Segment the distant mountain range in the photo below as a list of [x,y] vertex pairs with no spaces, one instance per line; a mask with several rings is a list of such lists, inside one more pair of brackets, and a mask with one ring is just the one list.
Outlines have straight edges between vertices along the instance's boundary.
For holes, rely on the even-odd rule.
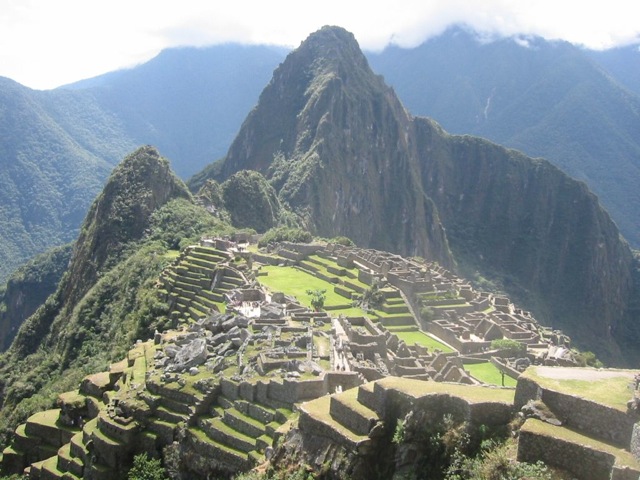
[[640,245],[640,140],[640,52],[631,47],[601,52],[587,51],[565,42],[549,42],[539,38],[497,40],[489,43],[479,41],[473,33],[460,28],[454,28],[414,49],[388,48],[380,54],[369,54],[372,70],[383,74],[411,113],[435,118],[448,132],[482,136],[535,157],[546,158],[576,179],[583,180],[600,199],[615,220],[623,234],[634,245]]
[[[51,91],[33,91],[7,79],[0,79],[0,162],[2,169],[0,180],[0,281],[32,255],[75,238],[82,218],[116,161],[141,144],[155,144],[180,176],[186,179],[214,160],[223,157],[247,114],[258,101],[258,96],[288,51],[266,46],[223,45],[201,49],[187,48],[167,50],[142,66],[86,80]],[[602,52],[585,51],[571,45],[535,39],[504,39],[489,43],[479,42],[473,34],[456,27],[414,49],[391,48],[367,55],[370,65],[395,89],[406,108],[413,114],[431,116],[450,132],[480,135],[535,156],[544,156],[576,178],[584,180],[599,197],[631,244],[640,246],[640,223],[636,214],[640,205],[640,147],[639,54],[635,46]]]
[[[592,350],[607,364],[637,366],[640,359],[640,254],[635,256],[610,217],[584,183],[574,180],[546,160],[532,158],[479,137],[449,134],[434,120],[412,115],[381,76],[374,73],[352,34],[338,27],[326,27],[313,34],[278,66],[223,157],[196,177],[206,187],[196,197],[172,171],[169,163],[153,146],[140,147],[118,164],[86,214],[75,245],[41,256],[14,275],[0,298],[0,338],[12,345],[0,359],[0,438],[33,412],[51,407],[58,393],[76,386],[87,373],[99,371],[125,355],[131,343],[172,326],[170,299],[158,296],[160,272],[176,258],[176,248],[195,242],[202,235],[226,235],[239,226],[265,230],[273,226],[303,226],[321,237],[349,236],[364,248],[376,248],[437,261],[484,289],[501,290],[543,323],[562,328],[579,348]],[[54,131],[68,124],[68,131],[81,132],[81,123],[64,122],[52,112],[37,117]],[[30,112],[50,112],[33,100],[40,94],[14,85]],[[101,144],[85,128],[83,150],[100,151]],[[121,125],[111,115],[100,124],[117,132]],[[96,104],[99,96],[86,89],[79,91]],[[75,96],[66,90],[43,93],[65,95],[70,103]],[[44,301],[33,294],[35,290],[52,294]],[[394,267],[392,255],[386,267]]]

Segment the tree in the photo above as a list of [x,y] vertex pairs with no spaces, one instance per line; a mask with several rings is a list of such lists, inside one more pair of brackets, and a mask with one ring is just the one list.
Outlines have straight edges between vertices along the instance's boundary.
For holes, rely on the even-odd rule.
[[323,308],[326,298],[326,289],[317,289],[313,290],[309,289],[305,291],[311,298],[311,305],[315,311],[319,311]]
[[164,469],[161,464],[161,460],[157,459],[149,458],[146,452],[135,456],[133,460],[133,466],[129,471],[127,476],[128,480],[167,480]]

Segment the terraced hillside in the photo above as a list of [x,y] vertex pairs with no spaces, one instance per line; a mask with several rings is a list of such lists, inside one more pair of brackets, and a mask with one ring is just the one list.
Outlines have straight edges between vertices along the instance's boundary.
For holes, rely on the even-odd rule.
[[[503,298],[477,294],[463,281],[434,265],[419,264],[387,253],[328,244],[282,244],[270,251],[250,251],[227,239],[207,239],[179,253],[158,278],[156,294],[166,304],[167,330],[133,346],[126,357],[103,372],[86,377],[77,391],[60,394],[56,408],[33,416],[16,430],[13,442],[3,451],[2,470],[5,474],[20,473],[27,467],[31,478],[80,478],[113,479],[125,476],[134,455],[143,452],[172,458],[177,467],[199,478],[214,473],[225,477],[262,463],[292,426],[317,435],[360,455],[374,453],[379,436],[389,435],[387,401],[399,395],[401,404],[429,395],[444,398],[462,396],[466,418],[477,414],[475,404],[495,401],[512,403],[513,389],[477,389],[480,382],[464,370],[463,357],[449,344],[439,340],[415,311],[421,306],[441,307],[438,319],[465,314],[456,308],[473,309],[477,335],[485,329],[496,336],[502,324],[490,323],[489,313],[498,311],[506,333],[517,331],[513,307]],[[310,308],[309,289],[326,290],[325,307],[318,312]],[[437,381],[471,385],[471,391],[450,383],[439,385]],[[428,303],[445,294],[446,303]]]

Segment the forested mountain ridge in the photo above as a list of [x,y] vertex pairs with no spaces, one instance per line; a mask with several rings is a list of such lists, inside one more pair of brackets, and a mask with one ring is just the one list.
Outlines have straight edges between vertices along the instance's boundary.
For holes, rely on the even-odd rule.
[[[114,119],[105,114],[85,95],[68,95],[64,92],[39,92],[28,89],[8,79],[0,79],[0,130],[2,134],[0,145],[0,265],[0,279],[5,280],[11,272],[30,257],[51,247],[72,241],[77,235],[79,225],[86,212],[87,207],[99,189],[119,154],[123,155],[132,145]],[[88,122],[99,134],[82,126],[79,120],[67,121],[74,115],[84,119],[92,117]]]
[[532,159],[479,138],[449,135],[431,120],[410,116],[390,89],[372,72],[352,35],[339,28],[325,27],[311,36],[281,64],[260,97],[259,105],[251,112],[225,158],[213,169],[217,179],[223,180],[239,170],[252,169],[262,172],[277,190],[282,203],[289,205],[305,222],[312,233],[327,237],[344,234],[363,246],[390,250],[406,255],[423,256],[448,265],[457,260],[461,268],[503,278],[505,288],[533,309],[536,315],[561,327],[608,359],[622,360],[615,335],[621,326],[634,288],[632,277],[633,261],[628,245],[620,238],[617,228],[583,183],[571,179],[546,161]]
[[[197,207],[183,182],[173,174],[166,159],[162,158],[155,148],[146,146],[138,149],[126,157],[113,171],[102,192],[95,200],[86,217],[66,268],[55,290],[21,326],[10,347],[0,358],[0,429],[13,428],[16,421],[37,410],[52,404],[58,392],[77,384],[84,375],[102,369],[123,354],[140,334],[147,339],[162,320],[162,313],[166,307],[151,294],[160,272],[172,258],[165,255],[169,248],[176,248],[179,241],[189,241],[219,224],[226,228],[226,224],[217,220],[201,207]],[[41,266],[46,267],[51,263],[42,261]]]

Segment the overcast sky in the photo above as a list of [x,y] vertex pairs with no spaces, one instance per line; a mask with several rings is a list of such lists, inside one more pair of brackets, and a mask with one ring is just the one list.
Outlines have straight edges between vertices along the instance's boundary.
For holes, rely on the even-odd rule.
[[593,48],[606,48],[617,45],[640,42],[640,0],[396,0],[324,0],[320,1],[284,0],[0,0],[0,76],[9,77],[31,88],[46,89],[144,62],[166,47],[191,45],[200,46],[226,42],[264,43],[296,47],[310,34],[324,25],[340,25],[353,33],[364,50],[380,50],[390,42],[402,46],[414,46],[439,33],[451,24],[464,23],[486,33],[506,35],[539,35],[549,39],[563,39]]

